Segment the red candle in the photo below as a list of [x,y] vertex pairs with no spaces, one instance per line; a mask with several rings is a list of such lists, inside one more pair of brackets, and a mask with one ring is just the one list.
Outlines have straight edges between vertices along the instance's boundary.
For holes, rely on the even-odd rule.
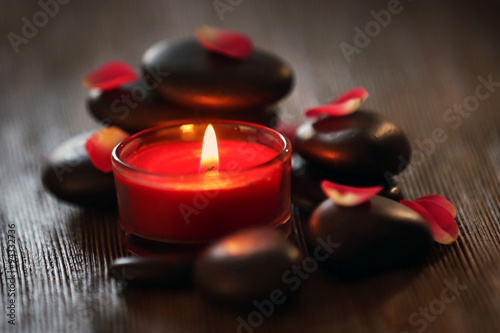
[[264,225],[276,226],[287,221],[290,215],[290,161],[291,151],[289,141],[280,134],[263,126],[238,122],[213,121],[214,132],[203,122],[156,128],[137,133],[118,146],[113,153],[113,163],[122,227],[127,231],[142,237],[160,241],[177,242],[195,242],[211,240],[246,227]]

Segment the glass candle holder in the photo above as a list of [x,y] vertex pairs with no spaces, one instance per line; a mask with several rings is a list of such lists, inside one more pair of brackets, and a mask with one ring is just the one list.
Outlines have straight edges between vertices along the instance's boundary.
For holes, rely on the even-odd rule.
[[[188,123],[175,123],[146,130],[131,136],[116,147],[112,154],[113,169],[117,191],[121,226],[125,231],[140,237],[157,241],[181,243],[207,242],[244,228],[258,226],[277,226],[289,220],[291,211],[290,191],[291,144],[287,138],[272,129],[251,123],[217,120],[201,120]],[[205,131],[210,123],[216,132],[219,161],[217,171],[204,172],[200,167],[201,152]]]

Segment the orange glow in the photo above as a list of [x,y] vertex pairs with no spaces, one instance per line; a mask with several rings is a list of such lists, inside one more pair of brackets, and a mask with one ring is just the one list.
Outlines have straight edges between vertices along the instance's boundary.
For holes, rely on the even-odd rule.
[[218,151],[217,140],[215,132],[213,126],[209,124],[205,132],[203,141],[202,150],[200,161],[199,173],[217,172],[219,169],[219,156]]

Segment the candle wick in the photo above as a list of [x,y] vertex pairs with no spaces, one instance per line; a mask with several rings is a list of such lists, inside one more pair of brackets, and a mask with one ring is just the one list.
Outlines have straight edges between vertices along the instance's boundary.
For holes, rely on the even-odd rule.
[[216,166],[216,164],[212,164],[210,165],[205,169],[205,173],[207,173],[213,170]]

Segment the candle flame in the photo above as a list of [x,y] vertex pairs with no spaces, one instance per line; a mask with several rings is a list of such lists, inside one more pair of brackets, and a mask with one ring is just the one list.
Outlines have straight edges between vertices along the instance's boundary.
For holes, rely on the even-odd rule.
[[217,172],[219,169],[219,156],[218,151],[217,140],[215,132],[213,126],[209,124],[205,132],[203,142],[200,163],[199,169],[199,173]]

